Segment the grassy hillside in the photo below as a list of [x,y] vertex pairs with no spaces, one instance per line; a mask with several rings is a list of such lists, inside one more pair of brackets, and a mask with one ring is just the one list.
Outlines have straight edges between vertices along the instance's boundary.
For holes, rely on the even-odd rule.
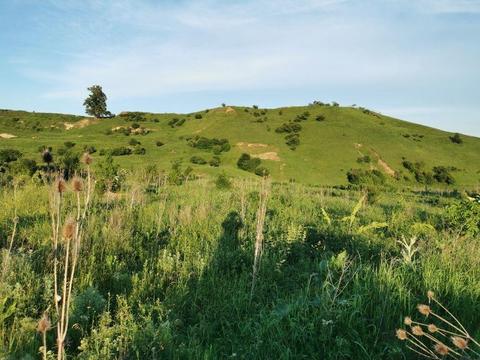
[[[480,174],[480,139],[462,135],[460,145],[450,140],[451,133],[395,119],[359,108],[311,105],[303,107],[291,107],[275,109],[259,109],[239,107],[223,107],[190,114],[171,114],[125,113],[114,118],[101,120],[69,115],[32,113],[6,110],[0,111],[0,149],[13,148],[22,151],[26,157],[40,161],[39,146],[52,146],[54,156],[67,140],[76,144],[73,149],[80,152],[86,146],[94,146],[97,150],[107,152],[122,146],[135,148],[130,142],[132,138],[141,143],[135,147],[146,149],[146,154],[119,156],[115,158],[123,167],[132,168],[154,164],[163,169],[169,169],[173,160],[180,160],[192,166],[196,175],[213,175],[225,171],[228,175],[255,176],[237,168],[236,161],[243,152],[262,158],[262,165],[269,169],[273,178],[278,181],[295,181],[308,184],[347,184],[347,172],[351,169],[378,169],[393,183],[419,185],[401,163],[405,160],[424,163],[425,170],[431,171],[434,166],[449,166],[458,186],[478,186]],[[203,150],[189,146],[187,139],[194,136],[228,139],[232,149],[219,155],[222,164],[218,167],[190,164],[190,159],[193,155],[202,157],[208,162],[214,155],[211,150]],[[274,131],[285,123],[299,124],[302,128],[298,133],[299,144],[294,151],[285,143],[287,134]],[[143,135],[125,135],[121,128],[129,128],[135,123],[149,132]],[[358,159],[367,155],[371,162],[358,163]],[[165,145],[157,146],[156,141],[161,141]],[[177,123],[171,124],[176,117]]]

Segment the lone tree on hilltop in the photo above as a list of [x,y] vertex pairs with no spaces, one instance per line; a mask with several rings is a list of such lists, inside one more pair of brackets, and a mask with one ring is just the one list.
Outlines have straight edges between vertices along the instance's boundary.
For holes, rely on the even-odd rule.
[[106,103],[107,97],[103,91],[101,86],[97,85],[92,85],[94,86],[89,87],[90,95],[85,99],[84,104],[87,114],[94,116],[97,118],[104,117],[109,117],[112,115],[108,110],[107,112],[107,107]]

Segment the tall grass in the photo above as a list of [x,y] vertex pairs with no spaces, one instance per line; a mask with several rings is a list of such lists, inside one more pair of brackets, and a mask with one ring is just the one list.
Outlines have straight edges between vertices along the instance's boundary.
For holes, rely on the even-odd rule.
[[[313,188],[295,184],[272,184],[235,181],[232,190],[220,190],[206,180],[192,180],[181,186],[174,186],[156,178],[139,176],[129,179],[122,191],[114,194],[97,194],[87,202],[88,180],[85,176],[84,190],[53,193],[51,210],[48,204],[48,186],[30,183],[20,186],[13,201],[13,188],[0,191],[0,243],[3,249],[2,268],[9,248],[15,211],[19,221],[9,257],[9,268],[0,285],[0,358],[15,359],[42,356],[49,358],[61,356],[82,359],[237,358],[408,359],[415,354],[392,336],[393,330],[400,327],[406,314],[420,302],[426,289],[432,289],[476,340],[480,331],[480,276],[479,243],[467,235],[455,236],[457,228],[446,227],[443,217],[444,206],[459,200],[444,197],[434,202],[419,194],[381,195],[375,204],[363,202],[358,206],[362,194],[355,191]],[[407,240],[416,235],[415,256],[409,264],[404,262],[398,241],[404,235]],[[52,303],[52,294],[60,295],[61,301]],[[71,218],[73,234],[65,227]],[[52,278],[56,262],[57,282]],[[58,251],[52,251],[56,238]]]

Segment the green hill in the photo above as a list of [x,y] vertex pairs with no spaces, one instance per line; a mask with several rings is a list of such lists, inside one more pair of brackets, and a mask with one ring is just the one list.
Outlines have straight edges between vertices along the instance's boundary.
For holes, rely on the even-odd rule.
[[[54,158],[65,142],[76,143],[72,149],[81,152],[85,146],[95,147],[97,156],[116,150],[115,154],[123,151],[121,147],[127,148],[133,154],[115,157],[116,161],[126,168],[133,168],[155,164],[162,169],[169,169],[173,160],[182,160],[184,165],[190,164],[198,176],[218,175],[223,171],[230,175],[241,176],[256,176],[237,167],[237,160],[243,152],[262,159],[262,166],[268,168],[273,178],[278,181],[295,181],[308,184],[334,185],[347,183],[347,172],[352,169],[378,170],[389,182],[414,186],[421,184],[415,179],[415,171],[410,171],[402,164],[407,161],[417,165],[418,172],[432,173],[434,167],[444,166],[455,179],[457,185],[468,187],[477,186],[480,181],[480,138],[460,135],[461,144],[449,139],[454,134],[388,117],[362,108],[315,105],[301,107],[289,107],[273,109],[263,109],[239,107],[223,107],[187,114],[122,113],[111,119],[94,119],[81,116],[35,113],[7,110],[0,110],[0,149],[19,149],[25,157],[40,161],[39,149],[43,146],[52,146]],[[229,151],[221,151],[220,147],[207,139],[227,139],[231,147]],[[220,159],[220,166],[214,167],[207,163],[216,155]],[[196,163],[205,160],[207,164],[192,164],[191,156],[197,156]],[[441,187],[444,183],[434,182]]]

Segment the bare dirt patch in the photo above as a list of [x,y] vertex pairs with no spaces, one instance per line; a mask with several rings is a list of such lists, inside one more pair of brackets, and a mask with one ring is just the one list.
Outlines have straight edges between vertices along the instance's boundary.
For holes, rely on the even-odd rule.
[[239,147],[243,149],[249,149],[262,148],[266,148],[270,145],[259,143],[252,143],[240,142],[236,144]]
[[252,155],[263,160],[269,160],[276,161],[280,161],[280,157],[278,156],[277,152],[267,152],[263,153]]
[[379,158],[378,160],[378,164],[384,171],[384,172],[393,177],[396,173],[386,162]]
[[16,137],[16,136],[12,134],[6,133],[0,133],[0,138],[5,139],[17,138]]
[[64,125],[66,130],[74,129],[79,128],[83,128],[90,125],[98,123],[99,121],[98,119],[94,119],[86,118],[73,123],[65,122]]

